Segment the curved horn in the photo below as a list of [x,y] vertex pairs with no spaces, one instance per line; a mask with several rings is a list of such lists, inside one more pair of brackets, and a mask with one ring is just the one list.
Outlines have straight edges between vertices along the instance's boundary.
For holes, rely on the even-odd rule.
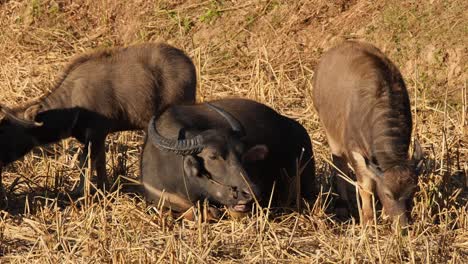
[[148,131],[148,135],[153,145],[163,150],[168,151],[174,152],[178,154],[184,155],[188,155],[198,153],[203,149],[204,145],[204,140],[200,134],[193,138],[180,140],[169,139],[164,137],[156,130],[155,123],[156,118],[157,117],[153,116],[149,124]]
[[218,113],[219,114],[226,119],[226,120],[230,125],[233,131],[237,133],[241,136],[245,136],[245,131],[242,125],[236,118],[226,111],[210,103],[206,103],[207,106]]
[[39,127],[43,125],[43,123],[41,123],[25,119],[18,117],[7,107],[0,105],[0,110],[5,116],[8,119],[15,123],[23,126],[32,128],[33,127]]

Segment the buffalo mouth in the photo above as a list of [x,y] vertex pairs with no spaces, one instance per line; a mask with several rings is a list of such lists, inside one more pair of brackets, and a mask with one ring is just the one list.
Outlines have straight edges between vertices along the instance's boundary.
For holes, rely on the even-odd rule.
[[229,209],[232,211],[244,213],[250,211],[251,209],[251,204],[249,203],[238,203],[238,204],[230,206]]

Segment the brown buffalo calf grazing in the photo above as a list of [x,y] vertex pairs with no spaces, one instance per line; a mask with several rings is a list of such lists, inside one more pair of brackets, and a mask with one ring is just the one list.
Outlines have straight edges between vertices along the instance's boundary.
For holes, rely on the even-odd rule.
[[[158,116],[170,105],[180,103],[191,103],[195,102],[196,84],[195,68],[190,58],[179,49],[162,43],[147,43],[123,48],[106,49],[79,56],[70,63],[49,93],[32,103],[12,110],[0,105],[0,111],[4,115],[0,120],[0,174],[2,167],[22,157],[34,147],[54,142],[69,137],[74,137],[84,144],[81,162],[83,164],[90,146],[92,166],[97,172],[99,188],[106,182],[105,141],[107,134],[118,131],[140,129],[145,129],[152,116]],[[83,186],[83,180],[81,180],[79,189]]]
[[[325,53],[318,66],[314,78],[313,101],[326,132],[327,138],[332,152],[334,165],[346,175],[348,171],[347,162],[351,164],[354,169],[359,185],[363,213],[361,222],[365,224],[373,219],[372,194],[377,193],[385,212],[395,219],[399,218],[400,226],[408,225],[407,205],[410,201],[417,183],[416,161],[409,159],[408,151],[410,143],[412,128],[412,121],[408,93],[401,75],[396,66],[380,51],[375,47],[369,44],[351,41],[347,41]],[[339,178],[338,191],[342,199],[349,203],[346,187],[346,182]],[[420,159],[422,154],[419,145],[415,148],[415,159]]]

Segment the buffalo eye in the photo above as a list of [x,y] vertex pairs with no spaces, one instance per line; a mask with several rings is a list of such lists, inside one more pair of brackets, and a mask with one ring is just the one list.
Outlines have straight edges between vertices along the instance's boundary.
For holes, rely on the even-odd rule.
[[245,152],[245,148],[243,144],[238,144],[236,145],[235,146],[235,151],[238,156],[243,156],[241,155]]
[[209,154],[208,158],[211,160],[215,160],[219,157],[218,156],[216,153],[213,153]]
[[392,194],[388,192],[385,192],[385,195],[387,199],[389,199],[393,200],[394,198]]

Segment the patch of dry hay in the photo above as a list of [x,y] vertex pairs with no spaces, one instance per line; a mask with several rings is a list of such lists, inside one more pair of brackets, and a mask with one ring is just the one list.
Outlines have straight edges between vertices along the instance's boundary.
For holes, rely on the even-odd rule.
[[[376,3],[361,0],[347,1],[302,0],[298,1],[139,1],[43,0],[21,1],[0,1],[0,101],[6,105],[16,106],[39,96],[46,91],[70,57],[96,47],[123,45],[146,41],[166,41],[187,51],[197,66],[199,78],[199,101],[229,96],[243,96],[266,103],[282,113],[297,119],[307,128],[313,140],[319,180],[323,193],[309,211],[301,215],[293,213],[271,218],[266,210],[247,219],[222,221],[215,223],[177,221],[142,202],[140,197],[118,190],[105,196],[99,193],[81,199],[81,206],[65,195],[78,178],[76,141],[70,140],[38,149],[7,168],[3,174],[5,186],[11,190],[9,211],[0,211],[0,262],[37,262],[184,262],[207,263],[222,262],[290,262],[294,263],[351,262],[410,262],[459,263],[468,258],[467,171],[467,70],[466,1],[380,1]],[[415,133],[422,142],[427,155],[426,170],[421,177],[412,213],[416,221],[408,236],[394,233],[384,224],[363,229],[353,222],[339,223],[333,217],[333,196],[329,191],[329,149],[313,108],[310,94],[314,66],[324,50],[347,38],[367,40],[382,48],[400,68],[410,91],[414,115]],[[143,137],[143,132],[127,132],[113,135],[108,139],[108,172],[116,179],[120,176],[136,179],[138,174],[138,160]]]

